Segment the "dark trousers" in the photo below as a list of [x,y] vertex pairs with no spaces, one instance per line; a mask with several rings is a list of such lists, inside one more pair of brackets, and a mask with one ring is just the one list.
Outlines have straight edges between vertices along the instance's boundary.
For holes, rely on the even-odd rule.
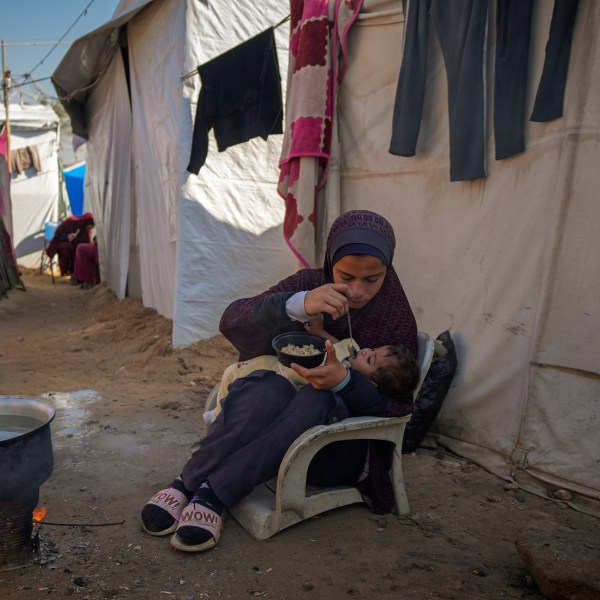
[[561,117],[563,113],[563,104],[575,19],[579,4],[579,0],[555,0],[549,35],[546,47],[545,61],[532,112],[531,121],[544,122]]
[[[255,486],[276,476],[282,459],[292,442],[302,433],[314,425],[327,423],[329,414],[335,403],[332,392],[318,391],[308,385],[297,391],[287,379],[271,371],[257,371],[250,375],[235,381],[231,384],[229,393],[222,403],[223,410],[211,426],[207,435],[182,470],[181,476],[187,489],[196,490],[204,480],[208,480],[214,492],[225,506],[231,507],[252,491]],[[366,455],[360,456],[362,445],[356,448],[356,456],[344,465],[351,482],[355,482]],[[333,456],[331,460],[339,460],[339,456]],[[332,468],[330,462],[324,469]]]
[[409,0],[405,26],[403,55],[394,106],[390,153],[405,156],[414,156],[422,114],[426,80],[428,18],[430,14],[439,39],[446,69],[448,85],[450,151],[450,181],[468,180],[485,177],[485,96],[483,71],[487,16],[487,2],[478,0]]
[[524,130],[526,117],[525,112],[528,72],[530,38],[533,0],[497,0],[496,29],[495,75],[494,84],[494,121],[495,155],[497,160],[509,157],[525,150]]

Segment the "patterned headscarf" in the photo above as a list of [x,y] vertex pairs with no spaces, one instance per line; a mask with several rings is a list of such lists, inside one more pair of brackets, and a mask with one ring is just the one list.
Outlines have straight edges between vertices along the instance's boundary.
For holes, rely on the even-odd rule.
[[332,268],[334,263],[344,256],[351,254],[368,254],[379,258],[389,270],[392,265],[393,256],[395,247],[395,235],[391,225],[383,216],[368,210],[353,210],[342,214],[335,220],[330,229],[327,241],[324,269],[327,276],[332,279]]
[[[395,235],[391,225],[383,216],[368,210],[354,210],[341,214],[331,226],[327,241],[323,273],[323,283],[333,281],[332,264],[344,253],[344,249],[359,247],[361,251],[351,253],[370,254],[379,258],[383,255],[387,270],[383,284],[379,291],[364,307],[357,309],[350,309],[354,335],[361,346],[374,348],[384,345],[402,345],[415,356],[417,351],[417,329],[415,319],[399,279],[392,263],[395,246]],[[325,329],[339,339],[348,336],[346,319],[333,320],[325,314]]]

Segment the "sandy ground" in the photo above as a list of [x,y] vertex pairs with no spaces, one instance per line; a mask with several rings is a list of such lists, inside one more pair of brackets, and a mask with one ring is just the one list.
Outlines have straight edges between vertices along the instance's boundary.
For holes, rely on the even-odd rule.
[[543,598],[514,549],[518,533],[530,526],[549,532],[600,532],[598,520],[565,507],[562,503],[511,489],[501,480],[463,459],[426,448],[405,457],[404,469],[412,515],[405,517],[372,515],[362,504],[335,510],[291,527],[265,542],[256,542],[230,517],[218,548],[202,554],[186,554],[171,549],[168,538],[153,538],[142,532],[138,513],[147,499],[176,475],[203,433],[202,409],[207,394],[226,365],[236,360],[233,348],[220,336],[174,352],[170,344],[171,322],[132,299],[120,302],[103,286],[84,291],[59,278],[54,285],[48,275],[24,273],[27,292],[12,290],[0,302],[0,394],[37,398],[55,406],[58,414],[51,425],[55,466],[51,477],[40,489],[40,504],[48,509],[40,531],[40,550],[32,566],[0,571],[0,593],[3,599],[29,599],[53,597],[174,599],[227,598],[319,599],[376,598],[454,599]]

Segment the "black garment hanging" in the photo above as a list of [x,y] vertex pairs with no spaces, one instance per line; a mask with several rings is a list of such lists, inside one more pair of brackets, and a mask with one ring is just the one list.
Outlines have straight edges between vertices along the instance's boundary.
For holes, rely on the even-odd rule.
[[196,112],[190,160],[187,170],[197,175],[208,154],[208,132],[213,129],[219,151],[259,136],[265,139],[272,134],[279,134],[283,132],[282,124],[283,108],[280,76],[273,28],[270,28],[212,60],[198,67],[202,85]]
[[488,5],[480,0],[408,0],[403,53],[393,112],[392,133],[389,152],[401,156],[414,156],[422,117],[427,71],[427,52],[428,20],[430,15],[439,40],[447,74],[450,150],[450,181],[468,180],[485,177],[485,107],[484,84],[484,55]]
[[563,103],[575,20],[580,0],[555,0],[543,69],[530,120],[536,122],[546,122],[561,117],[563,113]]
[[530,37],[533,6],[533,0],[497,0],[494,102],[494,131],[496,160],[507,158],[525,150],[525,111],[528,76]]

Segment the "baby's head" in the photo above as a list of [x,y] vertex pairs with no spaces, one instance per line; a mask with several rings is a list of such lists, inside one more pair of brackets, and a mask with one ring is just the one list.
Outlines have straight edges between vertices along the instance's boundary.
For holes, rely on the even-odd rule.
[[356,358],[350,360],[352,368],[360,372],[367,377],[384,393],[395,396],[412,394],[417,387],[420,377],[420,369],[418,364],[409,352],[401,346],[383,346],[375,349],[365,348],[360,350]]

